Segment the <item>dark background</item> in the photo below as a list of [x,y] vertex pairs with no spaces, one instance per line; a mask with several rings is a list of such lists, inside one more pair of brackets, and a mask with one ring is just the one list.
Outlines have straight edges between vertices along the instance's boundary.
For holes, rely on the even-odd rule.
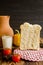
[[[20,24],[26,21],[33,24],[35,23],[36,24],[40,24],[42,27],[43,28],[43,0],[0,0],[0,15],[10,15],[10,24],[14,31],[16,30],[14,29],[19,29],[20,28]],[[43,37],[43,29],[42,29],[41,33],[41,37]]]

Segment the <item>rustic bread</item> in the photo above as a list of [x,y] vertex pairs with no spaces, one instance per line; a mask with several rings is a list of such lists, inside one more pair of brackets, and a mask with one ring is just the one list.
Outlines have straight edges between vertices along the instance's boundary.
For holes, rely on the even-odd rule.
[[40,43],[39,45],[40,41],[40,32],[42,27],[40,25],[36,24],[33,25],[26,22],[24,24],[20,25],[21,33],[21,37],[20,48],[21,50],[32,49],[39,49],[40,47]]

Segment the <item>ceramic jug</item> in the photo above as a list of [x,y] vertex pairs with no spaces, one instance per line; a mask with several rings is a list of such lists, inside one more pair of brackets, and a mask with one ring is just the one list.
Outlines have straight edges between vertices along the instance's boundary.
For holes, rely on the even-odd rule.
[[11,16],[0,16],[0,45],[1,47],[2,43],[1,37],[5,35],[13,36],[14,34],[13,30],[10,25],[9,23],[10,17]]

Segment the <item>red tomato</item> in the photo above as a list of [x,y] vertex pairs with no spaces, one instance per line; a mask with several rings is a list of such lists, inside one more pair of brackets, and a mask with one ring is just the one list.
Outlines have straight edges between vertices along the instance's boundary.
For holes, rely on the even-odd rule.
[[11,49],[4,49],[3,52],[4,55],[8,55],[11,54]]
[[12,56],[12,60],[15,62],[19,62],[21,57],[19,56],[21,55],[16,54]]

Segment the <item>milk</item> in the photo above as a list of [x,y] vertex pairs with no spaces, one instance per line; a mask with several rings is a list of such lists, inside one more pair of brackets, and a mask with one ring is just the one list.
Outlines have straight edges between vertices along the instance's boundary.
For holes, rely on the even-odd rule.
[[2,39],[3,49],[10,48],[8,49],[12,49],[12,37],[10,36],[2,36]]

